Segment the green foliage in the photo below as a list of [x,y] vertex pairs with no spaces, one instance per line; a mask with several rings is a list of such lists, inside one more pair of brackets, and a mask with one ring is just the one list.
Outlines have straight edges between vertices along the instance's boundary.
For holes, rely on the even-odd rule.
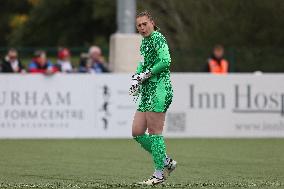
[[[145,0],[139,0],[139,10],[147,9],[153,14],[162,31],[166,36],[170,44],[172,51],[174,63],[172,68],[176,71],[201,71],[204,66],[212,48],[216,44],[223,44],[227,49],[229,58],[235,63],[234,67],[239,71],[252,71],[256,70],[269,71],[284,71],[284,55],[278,51],[283,50],[284,38],[283,32],[284,24],[284,1],[280,0],[236,0],[216,0],[212,1],[208,0],[165,0],[161,1]],[[257,51],[264,53],[256,53]]]
[[22,46],[84,46],[96,43],[101,43],[98,45],[106,45],[109,39],[109,35],[115,31],[115,24],[114,20],[115,14],[115,3],[110,0],[106,0],[102,2],[97,0],[64,0],[56,1],[42,0],[30,11],[30,18],[24,26],[14,31],[9,37],[11,45]]
[[[62,189],[68,188],[77,189],[81,188],[85,189],[96,188],[152,188],[154,187],[143,187],[135,185],[137,182],[147,178],[153,173],[153,166],[151,156],[132,140],[114,140],[110,139],[106,140],[0,140],[0,149],[1,153],[0,164],[0,188],[18,188],[27,189],[31,188],[46,189]],[[154,188],[201,188],[206,189],[220,188],[224,189],[245,188],[255,189],[280,188],[284,188],[284,151],[279,149],[284,143],[284,139],[166,139],[168,153],[178,161],[178,167],[169,178],[164,186],[159,186]]]
[[171,42],[176,47],[192,47],[208,45],[211,46],[217,43],[223,43],[224,45],[247,46],[283,46],[284,40],[284,35],[281,35],[281,31],[284,26],[284,19],[283,15],[284,9],[284,2],[281,0],[273,0],[269,1],[265,0],[240,0],[236,1],[220,0],[216,0],[212,1],[208,0],[178,0],[180,1],[172,0],[155,1],[149,0],[139,1],[139,10],[148,9],[156,18],[163,31],[168,34]]
[[8,36],[12,31],[10,24],[12,17],[18,14],[23,14],[27,13],[30,9],[31,7],[26,0],[20,0],[22,1],[16,0],[6,0],[2,1],[1,0],[0,11],[0,24],[1,22],[0,31],[0,46],[4,46],[8,45]]

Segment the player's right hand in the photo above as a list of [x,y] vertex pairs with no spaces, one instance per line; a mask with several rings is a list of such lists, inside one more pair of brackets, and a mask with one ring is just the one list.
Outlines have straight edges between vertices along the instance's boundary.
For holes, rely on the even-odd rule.
[[130,89],[129,90],[129,95],[133,96],[137,96],[138,95],[139,85],[140,84],[135,84],[137,85],[131,85]]
[[136,74],[135,73],[132,77],[132,81],[131,79],[132,83],[131,86],[129,90],[129,95],[136,96],[138,93],[139,88],[139,84],[141,81],[138,75]]

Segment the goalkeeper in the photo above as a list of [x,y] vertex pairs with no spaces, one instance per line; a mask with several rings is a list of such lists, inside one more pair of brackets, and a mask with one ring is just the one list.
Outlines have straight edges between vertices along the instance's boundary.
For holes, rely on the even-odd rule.
[[[141,182],[141,184],[152,185],[163,183],[168,175],[175,169],[177,162],[169,157],[166,153],[165,143],[162,134],[165,118],[165,114],[171,103],[172,102],[173,92],[170,79],[170,71],[169,69],[171,60],[167,43],[165,38],[162,34],[158,32],[153,19],[149,13],[145,11],[137,15],[136,20],[136,25],[138,32],[142,35],[143,39],[140,48],[141,55],[144,57],[144,61],[139,63],[136,74],[132,76],[132,84],[129,93],[134,96],[139,96],[140,99],[138,107],[134,117],[132,129],[132,134],[134,138],[141,146],[145,150],[149,152],[152,156],[154,163],[155,170],[150,179]],[[145,133],[147,129],[149,134]]]

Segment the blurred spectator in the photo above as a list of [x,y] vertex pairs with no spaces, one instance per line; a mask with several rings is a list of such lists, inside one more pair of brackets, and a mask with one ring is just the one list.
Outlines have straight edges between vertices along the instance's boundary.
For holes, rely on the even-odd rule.
[[208,60],[206,67],[206,71],[215,74],[225,74],[229,72],[229,63],[224,57],[224,47],[221,45],[216,45],[213,49],[213,53],[209,59]]
[[29,65],[28,67],[28,71],[31,73],[42,73],[47,74],[49,75],[57,72],[59,70],[55,67],[57,66],[52,65],[52,63],[48,60],[47,59],[45,51],[42,51],[40,50],[35,52],[34,57],[32,61]]
[[90,73],[94,70],[92,70],[92,66],[90,61],[88,61],[89,58],[89,54],[87,53],[81,53],[80,56],[80,60],[79,67],[78,71],[82,73]]
[[89,50],[88,59],[87,58],[86,62],[81,62],[79,70],[80,72],[97,73],[102,73],[109,72],[107,68],[106,69],[106,64],[103,56],[102,55],[101,49],[97,46],[91,46]]
[[59,71],[62,72],[69,73],[73,72],[72,63],[71,65],[70,56],[71,56],[70,53],[69,49],[65,48],[61,48],[63,49],[59,49],[58,53],[58,57],[56,66]]
[[16,49],[10,49],[7,54],[2,61],[1,67],[1,71],[7,73],[14,73],[25,72],[24,68],[21,62],[18,57],[18,53]]

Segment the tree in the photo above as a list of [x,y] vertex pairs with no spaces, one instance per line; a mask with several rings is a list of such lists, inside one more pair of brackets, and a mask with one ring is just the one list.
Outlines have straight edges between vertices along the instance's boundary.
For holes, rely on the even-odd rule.
[[106,0],[102,1],[96,0],[62,0],[58,1],[40,0],[38,4],[32,9],[29,15],[29,19],[25,24],[13,31],[9,38],[10,43],[11,45],[30,46],[82,46],[89,45],[93,43],[101,43],[98,45],[104,45],[108,43],[109,37],[115,30],[115,3],[111,0]]
[[[157,18],[157,22],[163,32],[166,36],[172,49],[173,61],[174,70],[193,71],[201,71],[213,46],[220,43],[226,46],[230,54],[236,54],[233,63],[236,59],[240,71],[266,70],[275,71],[284,70],[283,58],[272,49],[284,48],[284,36],[281,31],[284,26],[284,1],[280,0],[240,0],[236,1],[220,0],[165,0],[161,1],[147,0],[139,0],[139,10],[147,9]],[[274,65],[264,66],[259,60],[259,55],[266,64],[272,63]]]
[[[16,22],[17,18],[22,17],[28,13],[31,8],[31,6],[27,0],[20,0],[22,1],[14,0],[10,0],[8,1],[1,1],[0,12],[0,21],[1,25],[0,30],[0,46],[4,46],[8,45],[8,39],[9,39],[8,35],[17,27]],[[17,22],[17,24],[20,24],[20,22]]]

